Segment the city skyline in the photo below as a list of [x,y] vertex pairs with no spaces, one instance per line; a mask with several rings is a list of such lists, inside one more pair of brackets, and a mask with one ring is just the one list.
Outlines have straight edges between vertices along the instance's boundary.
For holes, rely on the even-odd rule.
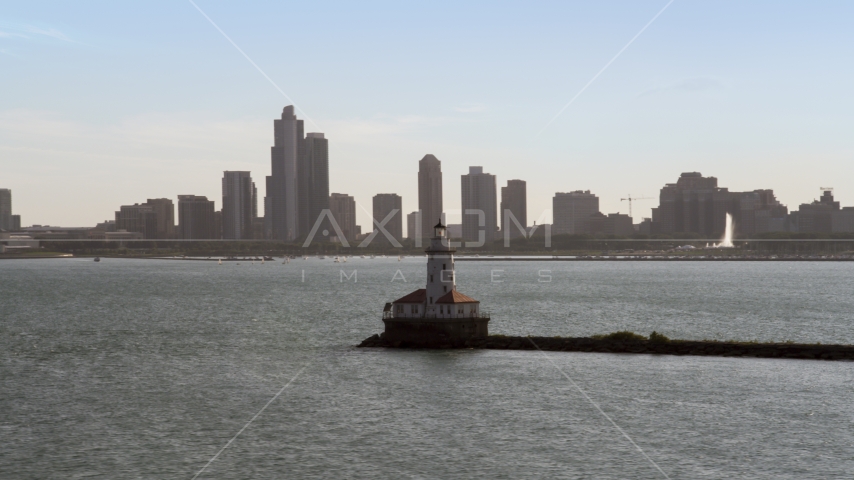
[[[603,212],[629,212],[619,197],[652,195],[677,172],[698,171],[724,179],[733,191],[772,187],[781,203],[791,206],[820,195],[819,187],[834,187],[842,204],[854,204],[854,192],[833,180],[854,176],[846,119],[854,101],[846,93],[854,75],[847,63],[827,60],[850,57],[853,40],[842,19],[850,17],[852,6],[820,1],[811,5],[674,2],[548,129],[540,130],[662,7],[665,2],[509,6],[494,11],[487,23],[472,5],[459,6],[453,19],[442,14],[443,5],[356,9],[346,6],[319,13],[321,6],[302,5],[294,11],[278,5],[198,3],[306,114],[306,131],[322,131],[333,141],[330,190],[349,193],[365,209],[357,208],[358,224],[366,225],[372,194],[417,187],[408,163],[430,152],[442,160],[446,178],[465,174],[469,165],[484,165],[502,181],[523,177],[528,183],[530,215],[550,207],[553,192],[589,189],[600,195]],[[191,6],[152,2],[143,6],[117,6],[97,12],[60,4],[48,10],[28,4],[10,5],[0,31],[0,60],[9,74],[0,80],[7,94],[0,102],[3,187],[16,190],[16,209],[27,224],[92,225],[110,216],[115,206],[188,192],[217,199],[219,175],[226,170],[252,171],[261,196],[266,195],[263,174],[269,170],[269,121],[288,101]],[[396,35],[400,17],[415,29],[440,24],[443,38],[426,44],[416,36]],[[149,31],[116,28],[129,15],[147,20],[163,37],[151,38]],[[286,58],[276,46],[307,38],[325,39]],[[309,19],[288,32],[266,27],[278,19],[295,15]],[[403,194],[404,212],[417,210],[417,198]],[[649,215],[651,204],[635,204],[635,220]],[[456,195],[445,195],[445,210],[461,208]],[[379,49],[385,53],[355,63],[354,56]],[[52,36],[31,33],[32,25],[59,32]],[[754,18],[763,18],[762,37],[757,39]],[[509,60],[523,67],[508,73],[503,66]],[[370,35],[357,25],[372,25]],[[803,88],[816,80],[821,88]]]

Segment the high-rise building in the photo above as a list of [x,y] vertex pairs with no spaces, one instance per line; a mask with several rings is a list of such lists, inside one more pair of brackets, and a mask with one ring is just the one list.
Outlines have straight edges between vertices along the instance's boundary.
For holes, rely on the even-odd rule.
[[[379,230],[377,223],[381,224],[389,215],[393,215],[382,227],[399,243],[402,239],[402,198],[396,194],[378,194],[373,197],[373,209],[374,231]],[[384,242],[391,243],[384,234],[380,233],[374,238],[374,242]]]
[[271,168],[272,172],[270,184],[272,188],[267,194],[271,200],[270,222],[272,226],[273,238],[286,241],[291,241],[295,239],[301,234],[300,229],[299,183],[298,178],[300,158],[303,154],[303,121],[296,118],[293,105],[284,107],[281,119],[274,120],[274,145],[271,149]]
[[[432,236],[433,228],[437,223],[443,223],[443,196],[441,163],[433,154],[427,154],[419,161],[418,184],[418,210],[422,212],[421,219],[420,232],[423,237]],[[409,238],[414,238],[411,233]]]
[[[499,213],[501,229],[505,234],[509,228],[510,237],[517,237],[522,235],[527,229],[527,211],[526,188],[526,182],[522,180],[508,180],[507,186],[501,188],[501,201]],[[508,212],[517,220],[522,229],[521,231],[515,224],[512,219],[508,219]]]
[[495,175],[483,173],[483,168],[479,166],[470,166],[468,174],[461,176],[462,206],[462,222],[463,228],[462,237],[465,242],[478,242],[482,241],[489,243],[494,240],[498,229],[497,210],[497,188]]
[[[344,235],[349,240],[353,240],[358,236],[359,232],[356,223],[356,206],[354,197],[346,194],[336,193],[331,193],[329,197],[329,208],[333,217]],[[329,235],[335,235],[334,229],[329,229]]]
[[115,222],[117,231],[134,232],[142,234],[142,238],[147,239],[157,239],[157,216],[153,206],[146,204],[122,205],[119,211],[115,212]]
[[179,225],[178,226],[179,238],[188,240],[193,239],[214,239],[219,237],[215,235],[215,221],[214,217],[215,207],[215,202],[208,200],[205,196],[187,195],[178,195],[178,202]]
[[413,240],[420,237],[418,235],[421,225],[420,216],[419,218],[420,213],[418,210],[407,215],[407,239]]
[[676,184],[667,184],[661,189],[659,209],[653,209],[652,228],[653,233],[672,234],[686,232],[698,233],[706,237],[722,235],[726,225],[726,214],[732,215],[736,233],[747,235],[778,230],[786,223],[787,209],[776,200],[772,190],[757,190],[749,192],[731,192],[726,188],[718,187],[717,177],[704,177],[698,172],[686,172],[681,174]]
[[218,210],[214,212],[214,220],[213,239],[223,239],[223,219],[222,210]]
[[0,189],[0,230],[8,231],[12,230],[12,199],[11,190],[3,188],[4,189]]
[[235,240],[244,239],[251,239],[253,235],[253,183],[249,171],[225,171],[222,183],[222,238]]
[[14,231],[20,231],[21,229],[21,216],[16,214],[11,216],[12,218],[12,226],[11,230]]
[[814,201],[810,204],[800,204],[798,212],[794,212],[797,224],[797,231],[803,233],[829,233],[833,231],[833,215],[840,210],[840,202],[835,201],[831,190],[825,190],[819,200]]
[[589,190],[585,191],[580,190],[567,193],[556,193],[553,199],[553,234],[577,234],[588,233],[589,220],[593,214],[599,212],[599,199],[595,194],[591,194]]
[[839,210],[832,212],[832,232],[837,233],[847,232],[846,233],[854,232],[854,207],[844,207]]
[[258,199],[257,188],[254,182],[252,182],[251,187],[251,210],[252,208],[251,216],[254,221],[259,218],[258,211]]
[[266,176],[265,178],[266,194],[264,198],[264,230],[265,234],[264,238],[269,239],[273,239],[272,203],[273,199],[270,193],[274,190],[273,183],[273,176]]
[[163,198],[158,199],[147,199],[146,205],[150,205],[155,213],[157,218],[157,227],[156,238],[161,239],[176,238],[174,216],[174,205],[171,199]]
[[[323,133],[308,133],[304,141],[304,153],[301,164],[299,191],[300,191],[300,213],[302,221],[300,227],[301,235],[307,234],[311,230],[324,209],[329,209],[329,163],[328,142]],[[322,225],[322,228],[328,228],[330,225]]]

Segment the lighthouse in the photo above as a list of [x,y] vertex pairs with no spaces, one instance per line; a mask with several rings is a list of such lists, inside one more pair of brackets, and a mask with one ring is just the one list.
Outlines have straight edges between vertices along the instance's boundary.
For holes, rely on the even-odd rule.
[[455,249],[449,245],[446,228],[441,222],[435,226],[429,247],[425,251],[427,257],[426,288],[419,289],[393,302],[386,304],[383,314],[385,329],[382,338],[386,341],[425,346],[458,346],[473,338],[486,337],[488,332],[489,315],[480,310],[480,302],[457,291],[454,263]]

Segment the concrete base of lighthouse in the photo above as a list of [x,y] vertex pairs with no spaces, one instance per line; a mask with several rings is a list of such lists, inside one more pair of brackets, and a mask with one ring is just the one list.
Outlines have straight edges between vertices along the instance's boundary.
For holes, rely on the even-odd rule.
[[460,346],[468,340],[478,338],[486,338],[488,334],[488,323],[491,318],[485,317],[455,318],[398,318],[390,317],[383,319],[385,330],[380,338],[384,341],[392,344],[400,342],[401,345],[408,345],[425,347]]

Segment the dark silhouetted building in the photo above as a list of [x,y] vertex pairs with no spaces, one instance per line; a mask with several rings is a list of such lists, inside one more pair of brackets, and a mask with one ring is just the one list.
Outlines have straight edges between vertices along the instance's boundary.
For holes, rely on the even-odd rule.
[[[527,211],[526,188],[526,182],[521,180],[508,180],[507,186],[501,188],[500,221],[502,232],[510,231],[510,238],[521,236],[527,231]],[[513,216],[522,228],[521,231],[508,216],[508,214]]]
[[624,214],[614,213],[606,215],[596,212],[589,217],[587,229],[587,233],[596,234],[628,237],[635,233],[632,218]]
[[157,216],[152,206],[147,204],[135,204],[129,205],[121,206],[119,211],[115,212],[115,219],[116,231],[121,231],[140,233],[144,239],[157,239]]
[[11,190],[3,188],[4,189],[0,189],[0,230],[7,231],[12,231],[12,197]]
[[671,234],[684,233],[697,233],[706,237],[723,235],[726,224],[726,215],[731,213],[736,232],[743,235],[748,235],[783,229],[788,210],[776,200],[772,190],[757,190],[750,192],[731,192],[725,188],[718,187],[717,177],[704,177],[698,172],[682,173],[675,184],[666,184],[661,190],[658,210],[653,209],[652,228],[653,233]]
[[846,233],[854,232],[854,207],[844,207],[840,210],[832,212],[832,232],[837,233],[848,232]]
[[161,239],[167,239],[176,238],[174,215],[174,205],[171,199],[163,198],[157,199],[147,199],[146,204],[152,206],[154,212],[157,218],[157,227],[156,238]]
[[214,232],[213,230],[214,239],[223,239],[223,219],[222,210],[214,211]]
[[578,190],[567,193],[557,192],[553,198],[553,234],[578,234],[589,233],[589,220],[592,214],[599,212],[599,200],[597,196],[589,191],[582,191]]
[[[434,225],[443,221],[443,196],[441,162],[432,154],[427,154],[419,161],[418,184],[418,209],[421,213],[420,234],[424,239],[432,234]],[[413,234],[409,233],[409,238],[414,238]]]
[[92,230],[100,232],[114,232],[117,230],[115,220],[106,220],[103,222],[97,223],[95,227]]
[[[375,231],[379,229],[377,224],[382,224],[385,219],[391,214],[390,219],[384,223],[383,228],[400,243],[403,239],[402,230],[402,199],[398,194],[378,194],[373,197],[373,209],[374,229]],[[374,242],[382,243],[383,242],[390,243],[385,235],[381,233],[374,237]]]
[[[303,131],[303,121],[297,119],[294,113],[294,107],[291,105],[284,108],[281,119],[274,120],[274,145],[271,149],[271,173],[270,188],[266,194],[270,197],[271,207],[269,214],[272,227],[273,238],[286,241],[292,241],[300,235],[299,179],[298,179],[300,159],[304,156]],[[228,226],[226,211],[224,205],[224,238],[230,238],[225,236],[226,232],[230,235],[234,233],[233,228]]]
[[188,240],[203,239],[215,239],[220,237],[215,234],[216,223],[215,220],[215,202],[208,200],[205,196],[187,195],[178,195],[178,205],[179,223],[178,228],[179,238]]
[[[299,186],[300,198],[299,208],[301,221],[300,226],[300,235],[308,234],[321,215],[322,211],[329,208],[329,155],[328,142],[323,133],[308,133],[303,141],[303,155],[300,165],[300,182]],[[329,225],[324,224],[319,228],[328,229]]]
[[420,232],[421,224],[419,213],[419,211],[416,211],[406,215],[407,223],[407,239],[413,240],[419,236],[418,233]]
[[232,240],[253,239],[253,211],[258,209],[253,207],[253,201],[256,196],[252,193],[255,189],[249,171],[225,171],[222,183],[222,238]]
[[[345,237],[349,240],[354,240],[360,233],[356,223],[356,206],[354,197],[346,194],[336,193],[331,193],[329,197],[329,208],[332,216],[335,220]],[[330,229],[328,234],[335,235],[334,229]]]
[[12,218],[12,231],[20,231],[22,227],[21,226],[21,216],[16,214],[11,216]]
[[840,203],[834,200],[831,190],[825,190],[819,200],[813,202],[809,204],[800,204],[798,212],[792,212],[795,219],[796,219],[797,231],[803,233],[829,233],[833,231],[833,215],[840,210]]
[[274,188],[273,180],[273,176],[266,176],[265,178],[266,194],[264,198],[264,231],[265,235],[264,238],[269,239],[274,239],[273,230],[272,206],[273,200],[271,193]]
[[498,230],[497,207],[497,188],[495,175],[484,173],[481,166],[470,166],[468,174],[461,176],[462,208],[462,239],[467,242],[477,242],[484,241],[488,243],[494,240]]

